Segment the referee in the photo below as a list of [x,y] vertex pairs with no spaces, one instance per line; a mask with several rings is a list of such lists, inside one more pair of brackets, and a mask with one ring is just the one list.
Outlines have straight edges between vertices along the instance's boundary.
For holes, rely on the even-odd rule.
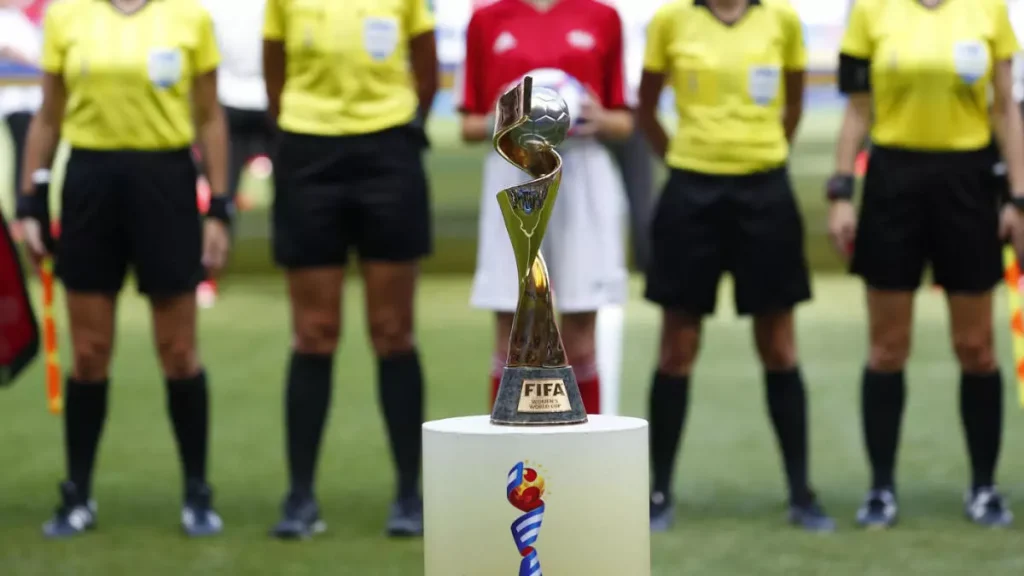
[[[184,470],[185,488],[181,524],[189,536],[219,534],[223,525],[212,507],[206,469],[209,417],[207,381],[196,347],[196,304],[193,294],[205,266],[218,272],[226,258],[231,207],[226,195],[226,128],[217,99],[216,69],[219,57],[210,18],[195,0],[66,0],[51,5],[45,17],[42,68],[43,104],[30,127],[18,211],[32,255],[38,259],[47,254],[49,168],[61,137],[72,145],[62,192],[61,236],[56,269],[65,286],[74,359],[66,390],[65,433],[68,478],[60,487],[61,505],[43,530],[48,537],[70,537],[95,526],[96,509],[92,499],[92,473],[108,405],[109,369],[113,349],[116,302],[128,269],[133,269],[139,289],[151,302],[156,347],[166,380],[167,404]],[[189,150],[194,138],[201,144],[215,192],[205,223],[200,221],[195,200],[196,171]]]
[[331,396],[334,356],[341,331],[342,292],[351,248],[358,252],[365,289],[370,338],[378,363],[379,398],[397,471],[397,493],[386,525],[392,537],[422,534],[422,503],[419,493],[421,430],[424,414],[424,382],[413,331],[413,305],[420,259],[432,250],[428,188],[422,157],[427,145],[423,126],[437,89],[438,75],[433,16],[426,0],[400,0],[384,3],[374,0],[268,0],[265,17],[263,58],[269,110],[281,131],[276,154],[273,249],[276,262],[286,269],[292,308],[292,354],[286,381],[286,427],[290,488],[272,535],[284,539],[305,538],[324,530],[314,492],[315,469]]
[[[658,10],[650,25],[639,98],[639,118],[655,152],[667,162],[671,172],[652,222],[652,249],[645,296],[663,309],[659,360],[651,388],[649,412],[653,485],[650,506],[652,531],[668,530],[673,516],[671,481],[688,405],[690,376],[699,348],[703,317],[714,313],[720,275],[730,271],[735,283],[735,304],[739,314],[753,316],[755,342],[764,371],[768,409],[781,451],[789,490],[789,521],[809,531],[831,531],[835,525],[818,503],[808,479],[806,390],[798,365],[793,308],[811,296],[803,245],[804,231],[786,166],[791,142],[801,119],[806,60],[801,21],[786,0],[688,0],[672,2]],[[671,143],[657,117],[657,104],[667,78],[672,82],[679,124]]]
[[[967,518],[983,526],[1006,526],[1013,518],[996,486],[995,475],[1002,433],[1003,387],[993,346],[992,290],[1002,276],[1000,236],[1024,253],[1024,128],[1012,97],[1011,60],[1019,48],[1010,24],[1005,0],[918,0],[914,1],[856,0],[840,50],[839,89],[849,97],[836,152],[837,173],[828,182],[830,236],[838,249],[852,258],[851,267],[866,283],[871,346],[862,382],[862,413],[865,443],[872,470],[871,488],[856,518],[865,527],[889,527],[897,521],[896,454],[906,393],[904,368],[909,355],[914,295],[927,263],[948,297],[953,347],[960,366],[960,410],[971,466],[972,480],[964,498]],[[991,122],[1007,162],[1012,200],[998,211],[998,186],[992,180]],[[853,199],[854,159],[870,127],[873,148],[867,171],[858,225]],[[882,30],[918,30],[907,34],[884,34]],[[990,87],[995,99],[989,118]]]

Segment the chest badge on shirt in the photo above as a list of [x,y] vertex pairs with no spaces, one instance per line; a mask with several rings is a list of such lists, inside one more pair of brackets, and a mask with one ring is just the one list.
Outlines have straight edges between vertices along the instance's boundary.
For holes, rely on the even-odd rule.
[[593,35],[586,31],[577,29],[569,32],[566,39],[570,46],[577,49],[584,50],[591,50],[596,46],[596,41]]
[[960,41],[954,45],[953,56],[954,66],[957,75],[964,83],[972,85],[979,81],[988,72],[990,61],[988,47],[984,42],[977,40]]
[[394,53],[399,41],[399,28],[397,20],[392,18],[374,17],[366,17],[363,22],[363,37],[365,51],[376,61],[385,61]]
[[749,71],[748,82],[748,91],[752,100],[759,105],[767,105],[774,101],[778,95],[780,84],[780,69],[776,66],[752,66]]
[[176,48],[151,49],[148,59],[148,73],[151,83],[161,89],[166,89],[175,85],[181,80],[183,71],[183,58],[180,49]]

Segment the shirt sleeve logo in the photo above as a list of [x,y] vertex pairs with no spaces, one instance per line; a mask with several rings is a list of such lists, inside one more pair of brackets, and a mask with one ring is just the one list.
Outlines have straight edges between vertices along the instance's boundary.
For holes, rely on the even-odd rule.
[[180,50],[176,48],[151,49],[148,59],[148,73],[151,83],[158,88],[167,89],[177,84],[182,79],[183,58]]
[[517,42],[514,36],[510,33],[504,30],[496,39],[493,45],[492,50],[494,54],[500,54],[513,49],[517,46]]
[[397,47],[399,39],[399,28],[397,20],[390,18],[367,17],[364,21],[363,30],[364,48],[374,61],[384,61],[391,57]]
[[989,51],[985,43],[979,40],[960,41],[954,45],[953,58],[956,74],[965,84],[972,85],[976,83],[985,76],[989,69],[990,63]]

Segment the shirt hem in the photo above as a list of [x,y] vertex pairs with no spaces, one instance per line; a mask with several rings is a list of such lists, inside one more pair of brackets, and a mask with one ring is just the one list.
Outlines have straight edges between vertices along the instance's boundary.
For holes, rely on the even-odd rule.
[[407,116],[387,121],[376,120],[372,122],[351,123],[343,127],[335,128],[327,124],[304,121],[292,121],[283,117],[278,122],[280,129],[292,133],[319,136],[348,136],[375,133],[407,124],[413,121],[416,116],[415,112]]

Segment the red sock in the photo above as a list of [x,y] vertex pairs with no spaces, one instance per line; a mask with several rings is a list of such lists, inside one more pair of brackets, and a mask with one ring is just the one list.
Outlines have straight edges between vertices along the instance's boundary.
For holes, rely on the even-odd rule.
[[490,409],[494,410],[493,409],[496,399],[500,385],[501,380],[501,376],[492,374],[491,379],[491,390],[490,405]]
[[600,414],[600,385],[598,376],[595,372],[591,377],[577,382],[585,409],[588,414]]

